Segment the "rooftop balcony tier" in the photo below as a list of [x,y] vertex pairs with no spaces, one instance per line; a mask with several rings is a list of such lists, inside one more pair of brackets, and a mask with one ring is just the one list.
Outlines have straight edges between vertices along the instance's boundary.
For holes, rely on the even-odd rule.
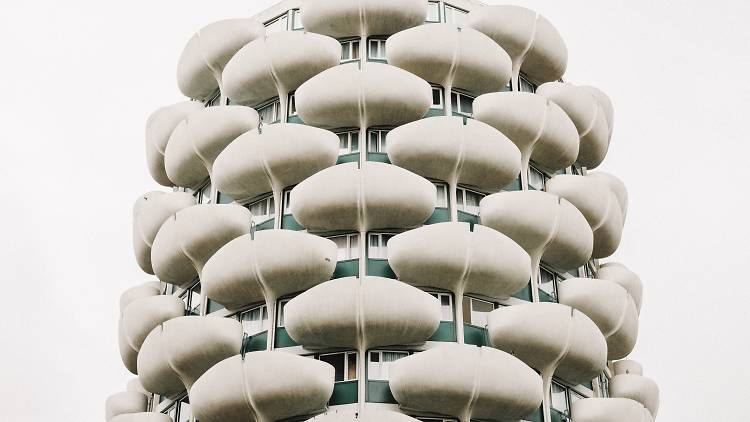
[[432,117],[403,125],[388,133],[388,156],[392,163],[422,176],[446,181],[454,187],[458,184],[474,186],[484,191],[498,192],[515,179],[521,171],[521,155],[519,149],[503,134],[491,126],[476,120],[465,120],[460,117]]
[[158,296],[146,297],[134,301],[122,310],[121,320],[123,333],[128,345],[135,351],[139,351],[144,341],[148,335],[154,328],[171,319],[184,315],[185,309],[185,304],[179,297],[172,295],[160,295]]
[[588,398],[575,401],[572,405],[572,416],[576,422],[653,422],[653,418],[648,410],[642,404],[630,399],[620,398]]
[[186,316],[172,319],[155,328],[145,340],[138,356],[138,375],[144,388],[150,392],[162,395],[173,395],[191,387],[199,377],[215,364],[241,352],[243,333],[242,325],[235,319]]
[[521,71],[535,83],[540,83],[559,80],[564,74],[567,68],[568,56],[567,48],[561,36],[557,30],[545,17],[534,11],[522,7],[507,5],[487,6],[476,9],[469,14],[466,19],[467,26],[475,29],[487,35],[503,48],[509,55],[513,64],[514,80]]
[[336,38],[375,35],[390,35],[408,28],[423,25],[427,16],[427,2],[422,0],[303,0],[301,7],[302,24],[307,31],[323,34]]
[[109,422],[115,417],[119,415],[135,413],[142,413],[148,411],[148,396],[140,392],[132,391],[119,392],[108,397],[105,402],[105,420]]
[[333,241],[320,237],[297,231],[285,230],[266,230],[256,232],[254,236],[243,235],[227,243],[209,259],[203,270],[201,281],[203,294],[230,309],[235,309],[258,302],[274,303],[277,298],[293,293],[306,290],[331,278],[337,262],[337,247]]
[[462,293],[471,293],[501,299],[506,298],[524,288],[531,277],[531,262],[527,252],[507,236],[488,227],[477,225],[473,225],[473,231],[468,223],[439,223],[408,231],[392,238],[388,245],[388,256],[389,264],[401,281],[417,286],[437,288]]
[[124,414],[113,417],[109,422],[174,422],[172,418],[166,414],[150,412],[145,412],[143,413],[136,413]]
[[162,186],[171,187],[176,186],[169,178],[165,168],[164,157],[167,145],[171,135],[180,122],[184,120],[188,115],[204,108],[202,103],[194,101],[185,101],[161,108],[151,114],[146,123],[145,140],[146,158],[149,171],[153,179]]
[[343,412],[335,411],[335,413],[330,413],[317,416],[307,420],[306,422],[419,422],[418,420],[404,414],[398,412],[386,410],[366,410],[362,412]]
[[365,350],[370,348],[401,344],[423,343],[433,335],[439,326],[441,315],[439,302],[429,294],[400,281],[377,277],[366,277],[360,280],[353,276],[329,281],[312,288],[288,302],[284,309],[284,322],[289,335],[298,343],[308,348],[338,347]]
[[154,274],[151,259],[151,248],[155,237],[162,225],[170,216],[183,209],[196,204],[196,199],[190,193],[182,192],[163,192],[153,191],[140,196],[133,206],[133,247],[137,263],[142,270],[149,274]]
[[234,238],[250,232],[251,213],[239,205],[229,204],[227,205],[196,205],[181,210],[166,220],[155,237],[152,247],[152,263],[157,277],[163,282],[184,286],[189,285],[200,273],[206,261],[219,249]]
[[239,355],[228,358],[209,369],[193,386],[190,392],[191,406],[194,417],[202,422],[245,422],[251,419],[260,422],[272,422],[293,417],[313,414],[322,411],[333,392],[334,382],[334,368],[325,362],[282,352],[255,352],[246,354],[244,359]]
[[511,78],[512,65],[510,57],[498,44],[482,33],[470,28],[462,28],[450,23],[440,23],[414,27],[397,33],[388,38],[386,47],[388,63],[408,71],[427,81],[439,84],[449,89],[456,88],[478,95],[502,90]]
[[188,187],[195,187],[200,185],[211,175],[214,161],[221,152],[240,135],[258,127],[260,120],[258,113],[252,108],[241,106],[206,107],[187,116],[176,128],[171,135],[165,151],[165,166],[168,176],[177,186]]
[[534,412],[541,404],[543,395],[542,381],[537,373],[520,360],[505,352],[491,348],[462,345],[445,345],[403,358],[391,364],[390,375],[390,388],[401,408],[429,412],[457,418],[462,422],[472,420],[495,421],[517,421]]
[[267,30],[261,23],[253,19],[228,19],[215,22],[203,28],[190,38],[180,57],[177,68],[177,80],[180,91],[187,97],[202,101],[209,100],[222,85],[221,77],[223,69],[238,50],[251,41],[265,36]]
[[612,281],[583,278],[574,278],[566,280],[558,286],[559,303],[567,305],[584,313],[597,325],[606,339],[608,352],[607,359],[612,360],[621,359],[630,354],[636,343],[638,335],[638,313],[633,299],[625,288]]
[[609,280],[617,283],[626,289],[634,299],[636,307],[639,313],[642,305],[643,285],[640,277],[622,264],[614,262],[607,262],[609,263],[602,264],[596,272],[595,278]]
[[280,123],[264,126],[262,132],[251,131],[240,136],[230,144],[215,160],[212,180],[220,192],[239,200],[254,197],[272,191],[280,198],[283,188],[296,184],[319,171],[336,164],[339,151],[339,138],[331,132],[306,125]]
[[300,183],[291,192],[291,209],[295,219],[305,228],[316,231],[347,230],[364,230],[388,228],[401,228],[419,225],[428,219],[434,211],[436,203],[436,188],[430,181],[399,167],[377,162],[367,162],[359,169],[357,163],[350,163],[333,166],[319,172]]

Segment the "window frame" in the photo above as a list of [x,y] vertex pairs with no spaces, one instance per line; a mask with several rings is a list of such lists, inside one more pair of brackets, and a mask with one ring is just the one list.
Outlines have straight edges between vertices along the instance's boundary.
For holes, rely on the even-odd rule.
[[[468,15],[469,11],[453,5],[448,3],[443,3],[443,22],[448,23],[459,25],[463,25],[463,19]],[[463,16],[458,23],[455,18],[451,21],[448,21],[448,15],[449,17],[448,9],[455,11],[451,15],[455,17],[457,14]]]
[[[432,85],[431,87],[432,99],[432,103],[430,107],[432,109],[438,109],[443,110],[445,106],[444,93],[445,91],[443,87],[439,86]],[[434,103],[435,95],[435,91],[439,92],[437,93],[440,100],[439,104]]]
[[[436,208],[447,209],[450,207],[449,188],[448,184],[444,182],[435,181],[431,182],[436,186]],[[437,197],[440,195],[440,189],[443,193],[443,197],[442,199],[445,206],[441,206],[441,198]]]
[[[358,153],[360,152],[360,130],[343,130],[341,131],[334,132],[339,138],[339,156],[343,156]],[[347,135],[348,152],[343,153],[341,147],[342,135]],[[353,135],[356,135],[357,141],[357,147],[356,151],[352,151],[352,143]]]
[[[453,297],[453,294],[449,292],[429,291],[427,293],[434,297],[439,301],[441,310],[441,322],[455,322],[455,309]],[[450,309],[451,319],[443,319],[442,310],[443,312],[442,297],[448,297],[448,304]]]
[[[456,113],[462,116],[469,117],[473,117],[473,101],[477,98],[473,96],[464,92],[453,89],[451,92],[451,113]],[[461,106],[464,102],[463,103],[462,99],[470,99],[471,108],[471,112],[463,111]],[[455,102],[454,99],[454,94],[455,96]]]
[[[367,129],[366,147],[368,153],[372,153],[387,154],[387,135],[390,133],[391,129],[377,128]],[[377,143],[376,141],[377,150],[372,150],[371,147],[372,140],[371,138],[373,134],[377,134]]]
[[[394,353],[405,354],[400,358],[396,360],[402,359],[411,355],[411,352],[407,350],[376,349],[375,349],[367,351],[366,362],[367,373],[366,375],[367,381],[377,381],[386,382],[390,381],[389,376],[387,379],[379,378],[372,378],[371,375],[370,365],[373,363],[371,358],[372,354],[376,354],[380,357],[378,357],[379,370],[378,372],[382,373],[382,364],[386,362],[383,361],[383,353]],[[396,362],[392,361],[388,363]]]
[[[373,60],[382,61],[387,60],[386,49],[386,39],[373,37],[367,39],[367,56],[368,60]],[[373,53],[373,43],[377,43],[377,48],[378,54],[383,54],[376,56]]]
[[[251,211],[252,217],[252,221],[257,225],[265,223],[272,219],[274,219],[276,215],[275,201],[273,193],[270,193],[254,199],[248,202],[244,207]],[[256,214],[252,213],[252,207],[263,202],[267,202],[265,204],[268,214],[261,215],[266,219],[260,220],[256,220]]]
[[[497,304],[488,300],[478,298],[471,296],[465,295],[463,300],[466,301],[468,300],[469,305],[468,314],[470,321],[467,323],[466,318],[467,311],[464,305],[464,309],[462,309],[464,315],[464,319],[463,323],[476,327],[481,328],[486,328],[486,317],[485,320],[485,325],[478,325],[474,323],[474,306],[473,308],[474,301],[480,302],[492,305],[493,311],[498,308]],[[481,312],[488,315],[491,311],[487,312]]]
[[[367,232],[367,259],[380,260],[387,260],[387,244],[390,239],[397,235],[397,233],[385,232]],[[385,257],[375,256],[371,256],[371,251],[373,247],[371,244],[371,239],[377,238],[378,245],[374,247],[376,247],[379,253],[380,249],[385,249]],[[389,236],[387,240],[384,243],[384,236]]]
[[[301,11],[298,7],[294,9],[292,9],[288,12],[290,16],[287,27],[291,30],[294,31],[304,30],[304,26],[302,25],[301,16]],[[299,27],[295,25],[299,22]]]
[[[272,99],[263,103],[255,108],[259,115],[262,124],[270,124],[279,123],[281,119],[280,116],[281,109],[280,104],[280,98],[276,97]],[[272,106],[272,114],[273,120],[269,122],[263,121],[263,110]]]
[[[537,85],[532,82],[526,77],[523,74],[519,74],[519,86],[518,88],[519,92],[535,93],[537,88]],[[528,89],[523,89],[526,88]]]
[[284,307],[287,303],[293,299],[293,297],[288,297],[286,298],[282,298],[277,300],[276,311],[275,309],[276,316],[275,320],[273,324],[276,328],[285,328],[283,313]]
[[[289,11],[287,11],[282,14],[276,16],[276,17],[269,20],[264,23],[264,27],[266,28],[266,35],[269,35],[273,33],[280,32],[288,31],[290,26],[289,23]],[[279,30],[269,31],[269,28],[272,28],[274,24],[275,24],[283,20],[285,23],[284,28]]]
[[293,117],[298,116],[298,114],[296,106],[296,99],[295,92],[293,92],[288,95],[287,108],[287,117]]
[[[432,0],[428,1],[428,12],[425,21],[425,23],[441,23],[443,14],[441,12],[440,1],[435,1]],[[429,18],[430,12],[430,8],[435,5],[435,9],[437,12],[437,20],[430,20]]]
[[[334,384],[355,381],[359,381],[359,372],[357,367],[359,358],[356,351],[339,351],[341,352],[322,353],[315,356],[315,359],[320,360],[321,357],[328,356],[343,355],[344,365],[344,380],[338,381],[334,380]],[[354,370],[355,378],[348,378],[349,370],[349,356],[354,354],[355,358],[354,366],[355,364],[355,372]]]
[[[345,237],[347,242],[346,250],[348,251],[348,257],[345,259],[338,259],[338,251],[339,249],[337,244],[337,262],[344,262],[348,261],[357,260],[361,258],[360,254],[359,245],[359,233],[348,233],[344,234],[339,234],[331,236],[327,236],[326,238],[335,242],[335,238],[341,238]],[[356,251],[356,257],[351,257],[353,256],[352,251]],[[353,238],[356,238],[356,241],[352,241]]]
[[[537,288],[543,291],[554,299],[555,302],[558,302],[558,284],[561,278],[565,279],[555,271],[546,266],[540,265],[539,268],[539,272],[537,282]],[[542,288],[542,272],[549,273],[552,277],[551,281],[552,291],[551,295],[549,292]]]
[[[197,281],[181,292],[178,297],[185,303],[185,316],[195,315],[200,316],[202,312],[203,306],[203,300],[204,298],[200,290],[200,281]],[[197,294],[198,300],[198,304],[194,306],[193,301]],[[198,288],[199,290],[196,294],[195,289]],[[197,312],[193,312],[197,310]]]
[[531,177],[532,173],[541,176],[542,182],[541,189],[534,185],[534,190],[545,191],[546,187],[546,184],[551,178],[547,173],[541,170],[532,164],[530,164],[528,168],[527,179],[527,185],[530,191],[532,186]]
[[566,416],[568,418],[570,418],[571,414],[570,391],[569,387],[557,381],[553,380],[551,384],[551,390],[553,390],[556,386],[562,389],[563,394],[566,408],[565,410],[561,410],[555,407],[554,406],[554,390],[549,393],[551,398],[550,403],[550,410]]
[[[243,331],[244,335],[251,337],[266,332],[270,330],[272,324],[269,312],[266,304],[258,304],[236,313],[234,316],[243,327]],[[242,317],[244,315],[257,310],[261,311],[260,312],[260,324],[262,329],[265,325],[265,329],[252,334],[248,333],[245,329]],[[263,323],[263,316],[264,312],[266,316],[266,324]]]
[[460,185],[456,187],[456,210],[472,215],[479,216],[479,207],[477,204],[477,212],[475,213],[467,210],[466,200],[467,196],[467,192],[481,196],[480,201],[489,195],[469,188],[467,188]]
[[[340,61],[340,64],[343,64],[358,61],[361,59],[361,38],[351,38],[349,39],[341,40],[340,43],[342,47],[342,53]],[[345,49],[348,53],[348,58],[344,58]],[[356,52],[356,57],[352,57],[355,55]]]

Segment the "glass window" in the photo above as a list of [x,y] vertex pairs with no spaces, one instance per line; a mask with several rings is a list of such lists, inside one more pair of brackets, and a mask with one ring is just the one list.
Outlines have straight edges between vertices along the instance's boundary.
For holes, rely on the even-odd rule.
[[174,420],[177,420],[178,409],[176,408],[178,407],[177,403],[175,403],[169,408],[168,409],[165,413],[171,417],[173,421]]
[[299,9],[295,9],[291,11],[292,15],[292,29],[295,30],[300,30],[304,29],[302,24],[301,17],[301,12]]
[[369,49],[368,58],[378,60],[386,60],[386,40],[380,39],[369,39]]
[[291,207],[290,209],[291,202],[291,189],[288,189],[283,192],[283,213],[286,214],[291,214]]
[[252,336],[268,330],[270,325],[267,309],[266,305],[260,306],[243,312],[238,315],[238,319],[242,324],[244,333],[250,336]]
[[341,60],[342,63],[355,60],[359,60],[360,56],[359,49],[360,44],[360,40],[351,40],[349,41],[344,41],[341,43],[342,47]]
[[427,15],[426,22],[432,22],[430,23],[440,22],[440,7],[438,1],[430,1],[428,4],[428,11]]
[[208,100],[205,104],[206,108],[207,107],[217,106],[221,104],[221,92],[217,91],[212,98]]
[[552,272],[543,268],[540,268],[539,275],[539,289],[543,291],[553,298],[556,298],[556,275]]
[[373,259],[387,259],[387,245],[389,240],[396,235],[392,234],[369,234],[368,258]]
[[485,195],[477,192],[462,188],[456,188],[457,205],[457,209],[461,211],[475,215],[479,215],[480,208],[480,204],[481,200],[485,197]]
[[180,401],[179,406],[179,414],[178,418],[176,422],[189,422],[192,416],[191,408],[188,396]]
[[369,351],[368,374],[368,380],[381,380],[385,381],[389,380],[389,370],[392,362],[402,358],[408,356],[408,352],[396,351],[398,352],[390,351]]
[[368,152],[385,153],[387,152],[387,135],[389,132],[389,130],[368,130],[369,141]]
[[536,85],[535,85],[523,76],[521,76],[523,75],[519,76],[519,90],[522,92],[535,93],[536,89]]
[[440,87],[432,87],[432,103],[431,108],[438,109],[442,109],[443,107],[443,89]]
[[288,116],[296,116],[297,114],[296,103],[295,94],[293,93],[289,95],[288,104]]
[[319,360],[328,363],[334,367],[335,373],[335,382],[339,382],[355,380],[357,379],[356,367],[357,365],[357,357],[356,352],[348,352],[344,353],[340,353],[328,354],[319,356]]
[[437,208],[448,208],[448,200],[447,185],[440,183],[434,183],[436,187],[436,192],[437,196],[436,205]]
[[287,25],[288,18],[286,13],[270,21],[265,24],[266,28],[266,33],[269,34],[288,30],[288,23]]
[[444,7],[445,23],[452,23],[458,25],[462,25],[464,21],[465,17],[468,13],[467,11],[445,3]]
[[489,313],[493,311],[495,307],[493,303],[486,301],[469,297],[464,297],[463,302],[463,307],[464,323],[468,323],[480,327],[485,327],[487,324],[487,317]]
[[551,408],[559,412],[568,415],[569,411],[567,393],[567,388],[555,382],[553,382],[551,386]]
[[599,378],[600,386],[600,397],[606,398],[610,397],[609,388],[609,379],[606,375],[602,374]]
[[469,118],[473,113],[473,104],[474,98],[472,96],[454,91],[451,92],[452,110],[453,112],[468,116]]
[[211,194],[212,186],[209,180],[208,184],[201,188],[200,188],[193,193],[196,198],[198,204],[208,204],[212,202]]
[[257,111],[259,114],[261,121],[265,124],[271,124],[277,122],[279,119],[279,100],[277,99],[269,103],[258,108]]
[[275,207],[273,195],[270,195],[260,200],[247,205],[252,215],[252,221],[256,224],[260,224],[267,221],[272,218],[274,218],[275,211]]
[[348,132],[337,133],[340,141],[339,155],[344,155],[357,152],[359,151],[359,131],[346,131]]
[[453,321],[453,311],[452,298],[451,294],[447,293],[440,293],[434,292],[430,293],[433,297],[437,298],[440,303],[441,307],[441,321]]
[[571,408],[573,404],[574,403],[585,398],[584,396],[572,390],[569,390],[569,397]]
[[358,234],[347,234],[349,235],[344,235],[329,237],[329,239],[336,243],[338,250],[338,261],[342,261],[359,258],[359,238]]
[[529,189],[544,190],[546,182],[549,178],[542,172],[531,166],[529,166],[528,181]]
[[287,303],[292,299],[290,298],[286,298],[288,299],[282,299],[278,301],[278,306],[277,304],[278,309],[277,314],[277,327],[284,327],[284,308]]

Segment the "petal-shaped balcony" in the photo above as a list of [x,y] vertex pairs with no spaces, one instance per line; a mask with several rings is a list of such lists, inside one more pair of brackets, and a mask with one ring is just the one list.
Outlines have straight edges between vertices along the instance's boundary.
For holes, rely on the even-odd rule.
[[228,19],[212,23],[201,29],[189,40],[180,57],[177,68],[177,77],[179,89],[187,97],[203,101],[210,99],[222,85],[221,78],[223,69],[236,52],[249,42],[265,36],[267,30],[261,23],[253,19]]
[[604,159],[608,150],[610,141],[610,130],[605,110],[599,101],[588,89],[570,84],[558,82],[549,82],[542,85],[537,89],[536,93],[553,101],[563,109],[576,126],[580,140],[580,147],[577,162],[588,168],[596,168]]
[[113,417],[109,422],[174,422],[172,418],[166,414],[151,412],[144,412],[142,413],[136,413],[124,414]]
[[634,299],[638,312],[640,313],[642,302],[643,287],[642,282],[638,275],[630,270],[622,264],[614,262],[607,262],[609,263],[602,264],[596,272],[595,278],[600,279],[609,280],[617,283],[626,289]]
[[291,209],[295,219],[303,226],[310,230],[319,231],[347,230],[366,231],[372,229],[401,228],[419,225],[428,219],[434,211],[436,200],[436,188],[430,181],[397,166],[375,162],[366,162],[360,169],[356,162],[333,166],[319,172],[300,183],[291,192]]
[[277,96],[284,104],[288,94],[296,89],[306,81],[321,72],[339,64],[341,55],[341,45],[336,39],[320,34],[297,31],[282,31],[260,38],[244,46],[228,63],[223,73],[224,91],[229,98],[235,102],[255,106]]
[[418,0],[307,0],[302,2],[301,13],[303,26],[308,31],[326,35],[336,38],[373,35],[390,35],[405,29],[423,24],[427,16],[427,2]]
[[605,113],[605,117],[607,121],[609,130],[609,137],[611,138],[613,132],[614,126],[614,109],[613,105],[609,96],[600,89],[592,86],[580,86],[590,92],[590,94],[594,96],[603,108]]
[[142,270],[149,274],[154,274],[151,259],[151,247],[157,233],[164,222],[172,215],[180,210],[196,204],[196,199],[191,194],[184,192],[161,192],[153,191],[141,196],[135,203],[133,211],[133,246],[137,263]]
[[176,185],[184,187],[196,187],[203,183],[211,174],[214,161],[219,154],[233,141],[242,134],[258,127],[260,120],[257,111],[251,108],[242,106],[225,106],[221,107],[207,107],[191,114],[177,126],[170,138],[165,151],[165,166],[168,176]]
[[614,368],[614,375],[609,383],[610,397],[625,398],[637,401],[647,408],[654,419],[656,418],[660,402],[658,385],[653,380],[642,375],[642,368],[635,361],[615,361]]
[[558,285],[558,293],[559,303],[567,305],[582,312],[594,321],[606,339],[608,353],[607,360],[623,359],[634,349],[638,334],[638,313],[633,299],[624,287],[612,281],[583,278],[574,278],[566,280]]
[[534,11],[522,7],[507,5],[481,7],[471,12],[466,19],[467,26],[475,29],[485,34],[495,41],[509,54],[513,64],[514,80],[517,80],[519,72],[523,72],[526,77],[537,83],[559,80],[564,74],[567,67],[568,53],[565,43],[557,30],[545,17]]
[[648,410],[641,403],[625,398],[588,398],[575,401],[572,405],[572,417],[575,422],[653,422],[653,418]]
[[429,294],[400,281],[377,277],[366,277],[361,280],[353,277],[348,277],[325,282],[299,295],[286,304],[284,311],[284,322],[288,333],[296,342],[308,348],[340,347],[361,350],[399,344],[424,343],[438,328],[441,315],[439,302]]
[[565,168],[573,164],[578,156],[580,140],[575,125],[564,111],[555,103],[539,95],[523,92],[503,92],[486,94],[476,98],[473,104],[474,119],[487,123],[507,136],[520,149],[522,156],[522,172],[527,172],[530,159],[540,167],[552,172]]
[[129,343],[125,335],[121,317],[118,321],[118,347],[122,363],[129,372],[133,374],[137,374],[137,360],[138,350],[134,349]]
[[330,279],[335,269],[337,256],[337,247],[333,241],[302,232],[287,230],[263,230],[255,233],[254,238],[250,235],[241,236],[231,241],[214,254],[204,267],[201,280],[203,294],[230,309],[236,309],[257,302],[265,301],[273,306],[278,297],[305,290]]
[[122,332],[127,343],[135,352],[139,351],[144,341],[150,332],[156,327],[168,320],[184,315],[185,309],[185,304],[179,297],[172,295],[161,295],[138,299],[132,302],[123,309],[121,318],[122,324]]
[[624,221],[627,215],[628,205],[628,192],[624,183],[618,178],[608,173],[601,171],[594,172],[587,172],[586,177],[597,180],[607,185],[615,195],[617,199],[621,209]]
[[484,198],[480,204],[480,212],[483,224],[505,234],[525,249],[532,259],[532,269],[537,267],[540,260],[562,270],[570,270],[584,265],[590,259],[593,248],[593,234],[587,221],[580,211],[563,198],[542,191],[516,191],[497,193]]
[[200,273],[206,261],[225,244],[237,237],[250,232],[251,214],[247,209],[230,203],[229,205],[198,205],[186,208],[176,213],[164,223],[155,237],[152,247],[152,263],[155,274],[163,282],[184,286],[190,284]]
[[420,119],[427,113],[432,102],[431,86],[422,79],[400,68],[380,63],[369,62],[363,64],[361,71],[357,66],[342,65],[326,70],[312,78],[299,87],[295,94],[297,111],[302,120],[309,125],[327,128],[346,127],[363,128],[377,126],[396,126]]
[[553,176],[546,184],[545,191],[564,198],[573,204],[584,216],[588,222],[593,232],[593,246],[592,257],[599,259],[611,256],[618,248],[621,240],[624,223],[624,218],[621,205],[615,194],[607,184],[598,179],[585,176],[565,174]]
[[148,407],[148,395],[135,391],[125,391],[109,396],[105,402],[105,420],[109,422],[113,418],[119,415],[125,414],[146,412]]
[[121,313],[129,304],[138,299],[161,295],[161,284],[157,281],[153,281],[151,282],[147,282],[137,286],[128,289],[120,295],[119,308]]
[[[453,87],[478,95],[502,90],[510,80],[512,64],[509,56],[498,44],[482,33],[470,28],[460,28],[454,24],[440,23],[419,26],[402,31],[388,38],[386,47],[388,63],[408,71],[427,81],[442,85],[448,93]],[[446,105],[447,111],[452,108]],[[450,96],[445,96],[448,101]]]
[[271,422],[298,416],[310,415],[322,411],[333,392],[334,382],[334,368],[325,362],[282,352],[256,352],[245,355],[244,361],[240,355],[231,357],[213,366],[194,384],[190,392],[191,406],[194,417],[202,422],[246,422],[249,418],[261,422]]
[[304,422],[419,422],[418,420],[404,414],[393,411],[376,409],[378,410],[366,410],[362,412],[343,412],[335,411],[335,413],[330,413],[316,416]]
[[234,319],[190,316],[172,319],[155,328],[144,341],[138,356],[138,373],[140,381],[146,390],[161,395],[173,395],[191,387],[200,376],[217,363],[241,352],[243,333],[242,325]]
[[164,156],[168,142],[172,133],[181,121],[182,121],[190,114],[204,108],[203,103],[192,101],[185,101],[161,108],[151,114],[146,123],[145,140],[146,154],[147,164],[152,178],[159,184],[167,187],[171,187],[175,185],[167,175],[164,162]]
[[321,170],[336,164],[339,150],[339,138],[331,132],[313,127],[296,124],[276,124],[264,126],[262,131],[251,131],[239,137],[226,148],[215,160],[212,180],[220,192],[239,200],[249,199],[265,193],[273,191],[276,197],[275,204],[281,204],[281,193],[284,188],[298,183]]
[[428,412],[457,418],[461,422],[473,420],[494,421],[516,421],[533,413],[541,404],[543,395],[542,381],[537,373],[520,360],[502,351],[490,348],[461,345],[446,345],[403,358],[393,363],[390,370],[390,387],[401,408]]

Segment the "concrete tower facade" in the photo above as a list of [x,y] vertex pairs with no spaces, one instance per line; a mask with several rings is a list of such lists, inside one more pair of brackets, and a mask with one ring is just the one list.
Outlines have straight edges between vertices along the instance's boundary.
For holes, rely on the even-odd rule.
[[659,403],[658,388],[628,356],[636,344],[643,288],[638,276],[619,263],[601,263],[618,249],[629,201],[624,184],[613,175],[593,170],[604,161],[613,132],[613,106],[598,88],[563,83],[568,49],[555,27],[539,13],[517,6],[488,6],[472,0],[286,0],[251,18],[219,21],[202,28],[187,42],[177,67],[178,87],[189,100],[158,109],[146,124],[146,157],[153,180],[167,189],[145,193],[134,203],[133,245],[138,266],[157,280],[126,290],[120,299],[119,344],[123,365],[138,377],[105,402],[107,422],[431,421],[638,422],[655,420]]

